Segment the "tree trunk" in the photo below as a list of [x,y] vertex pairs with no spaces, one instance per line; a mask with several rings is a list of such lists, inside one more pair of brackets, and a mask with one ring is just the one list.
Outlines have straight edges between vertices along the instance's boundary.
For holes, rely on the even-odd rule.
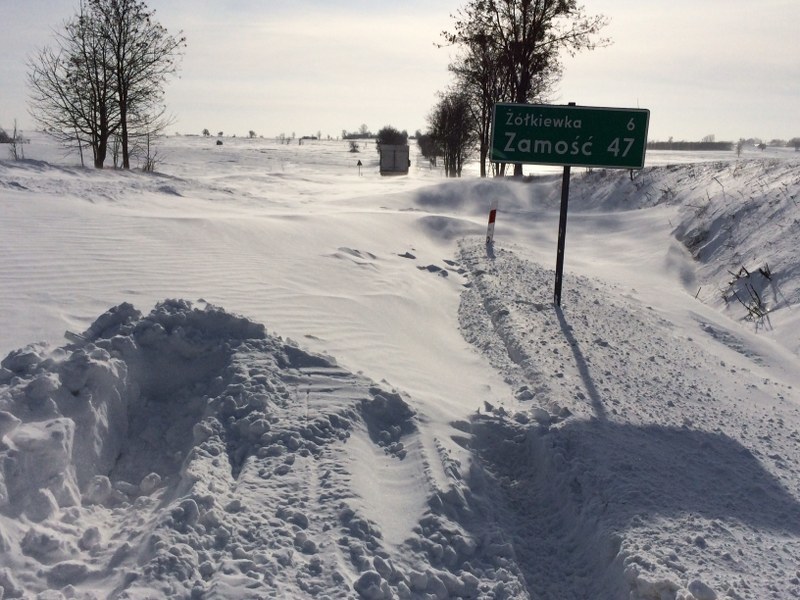
[[120,135],[122,154],[122,163],[123,169],[130,169],[129,137],[128,133],[127,110],[127,101],[121,97],[119,102],[120,108]]
[[107,156],[108,146],[108,140],[110,136],[107,117],[105,111],[105,106],[101,105],[100,108],[101,117],[97,132],[94,136],[94,163],[95,168],[102,169]]
[[[530,75],[527,70],[523,69],[518,83],[518,87],[516,97],[516,102],[519,104],[527,104],[531,85]],[[521,164],[515,164],[513,173],[514,177],[522,177],[523,173]]]
[[81,167],[85,167],[84,153],[83,146],[77,127],[75,130],[75,139],[77,140],[80,158],[81,163]]
[[98,139],[97,146],[95,150],[95,157],[94,164],[95,168],[99,169],[103,169],[107,153],[107,139],[102,137]]

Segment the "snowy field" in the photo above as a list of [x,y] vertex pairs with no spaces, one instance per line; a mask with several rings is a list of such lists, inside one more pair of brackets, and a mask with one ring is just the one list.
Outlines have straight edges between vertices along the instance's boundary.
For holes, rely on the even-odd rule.
[[[415,155],[409,176],[380,178],[373,143],[352,155],[344,141],[280,145],[271,140],[164,138],[157,174],[87,169],[36,134],[20,162],[0,162],[0,598],[480,598],[684,600],[797,598],[800,586],[800,155],[783,149],[720,154],[651,152],[642,172],[573,169],[562,307],[553,307],[553,289],[561,179],[556,169],[533,169],[526,181],[479,180],[475,164],[461,181],[448,180]],[[500,200],[494,244],[483,243],[491,199]]]

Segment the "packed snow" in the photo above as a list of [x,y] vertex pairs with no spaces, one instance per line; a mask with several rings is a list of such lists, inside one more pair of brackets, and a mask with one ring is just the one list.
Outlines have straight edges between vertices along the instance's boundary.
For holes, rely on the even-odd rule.
[[[552,168],[534,169],[522,180],[467,177],[453,182],[416,155],[408,177],[379,177],[374,145],[355,154],[340,140],[282,144],[264,139],[163,138],[156,174],[87,169],[44,137],[35,134],[23,161],[0,160],[0,356],[0,598],[367,598],[481,598],[683,600],[800,598],[800,208],[800,157],[787,149],[708,155],[651,152],[642,172],[572,169],[561,307],[552,302],[562,176]],[[500,201],[493,245],[484,239],[491,200]]]

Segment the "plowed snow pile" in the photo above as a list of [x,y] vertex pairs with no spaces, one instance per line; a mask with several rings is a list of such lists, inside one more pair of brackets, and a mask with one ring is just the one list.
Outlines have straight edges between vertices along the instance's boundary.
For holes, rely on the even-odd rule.
[[[416,162],[409,177],[381,179],[365,152],[361,177],[345,144],[323,142],[292,147],[258,140],[231,140],[217,149],[201,138],[169,138],[165,174],[98,172],[61,164],[44,145],[45,160],[0,161],[0,314],[0,598],[209,598],[492,598],[648,600],[781,599],[800,597],[800,430],[798,193],[800,164],[790,155],[650,167],[637,174],[597,170],[573,175],[561,307],[552,302],[560,177],[442,182],[426,162]],[[483,236],[490,200],[500,200],[495,243],[487,246]]]

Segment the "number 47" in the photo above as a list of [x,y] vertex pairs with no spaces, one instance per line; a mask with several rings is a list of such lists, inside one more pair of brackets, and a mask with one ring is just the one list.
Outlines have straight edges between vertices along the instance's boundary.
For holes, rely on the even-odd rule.
[[[609,146],[608,145],[607,151],[611,153],[616,157],[618,157],[620,153],[620,138],[615,138]],[[621,140],[627,144],[622,152],[621,157],[626,157],[632,146],[635,141],[635,138],[624,138]]]

